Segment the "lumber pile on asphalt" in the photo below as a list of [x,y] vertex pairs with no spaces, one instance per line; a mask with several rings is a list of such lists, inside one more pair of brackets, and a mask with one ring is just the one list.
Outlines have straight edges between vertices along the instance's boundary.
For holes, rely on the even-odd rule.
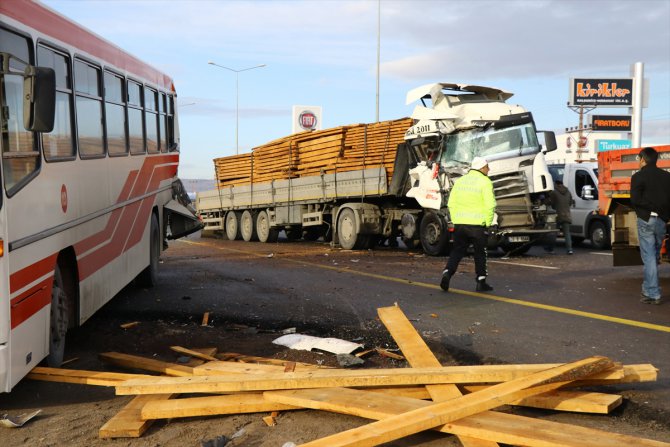
[[115,387],[116,394],[135,396],[124,408],[98,431],[100,438],[138,437],[157,419],[256,413],[269,425],[277,424],[280,412],[302,409],[311,409],[353,415],[377,421],[318,440],[286,440],[304,442],[303,446],[374,446],[425,430],[434,430],[456,436],[465,447],[494,447],[503,444],[531,446],[670,446],[668,443],[497,411],[509,405],[575,412],[607,414],[621,403],[622,396],[579,389],[585,387],[657,380],[657,370],[651,364],[621,365],[603,357],[596,356],[564,364],[442,366],[400,309],[396,306],[378,309],[379,317],[388,329],[411,368],[351,369],[329,368],[303,363],[217,352],[213,349],[192,350],[181,347],[171,347],[178,353],[191,355],[191,364],[182,365],[120,353],[105,353],[100,356],[105,362],[118,367],[161,374],[161,376],[132,373],[80,371],[49,368],[35,368],[29,377],[35,379]]
[[410,118],[400,119],[368,124],[356,124],[309,132],[302,132],[278,139],[252,149],[251,153],[223,157],[214,159],[216,179],[219,187],[259,183],[305,176],[351,171],[374,167],[382,167],[386,169],[388,179],[393,173],[393,167],[398,144],[402,143],[405,132],[413,124]]

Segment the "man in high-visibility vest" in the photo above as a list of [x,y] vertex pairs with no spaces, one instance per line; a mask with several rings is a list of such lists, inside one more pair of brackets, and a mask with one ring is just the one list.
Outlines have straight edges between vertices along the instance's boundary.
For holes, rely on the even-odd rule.
[[451,220],[455,228],[453,235],[453,246],[447,263],[443,272],[440,285],[443,290],[448,291],[451,278],[455,273],[461,260],[465,256],[468,246],[472,243],[474,250],[476,281],[476,291],[492,291],[492,287],[486,283],[487,271],[487,249],[488,229],[493,221],[496,203],[492,183],[488,176],[489,168],[487,160],[481,157],[475,157],[471,163],[470,172],[456,180],[450,192],[448,206]]

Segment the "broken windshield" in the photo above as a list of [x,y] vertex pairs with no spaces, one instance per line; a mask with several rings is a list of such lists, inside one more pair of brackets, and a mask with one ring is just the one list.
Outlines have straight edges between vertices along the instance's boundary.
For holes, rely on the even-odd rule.
[[492,126],[468,129],[446,136],[440,159],[441,164],[445,166],[461,166],[470,163],[474,157],[479,156],[491,160],[507,158],[527,154],[538,153],[540,148],[533,123],[525,124],[495,130]]

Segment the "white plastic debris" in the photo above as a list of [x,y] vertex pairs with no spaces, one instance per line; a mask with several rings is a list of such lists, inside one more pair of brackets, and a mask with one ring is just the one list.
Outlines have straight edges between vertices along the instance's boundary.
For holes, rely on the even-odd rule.
[[336,354],[349,354],[358,349],[362,348],[363,345],[340,339],[334,338],[323,338],[300,334],[287,334],[275,339],[272,343],[290,348],[290,349],[311,351],[315,349]]

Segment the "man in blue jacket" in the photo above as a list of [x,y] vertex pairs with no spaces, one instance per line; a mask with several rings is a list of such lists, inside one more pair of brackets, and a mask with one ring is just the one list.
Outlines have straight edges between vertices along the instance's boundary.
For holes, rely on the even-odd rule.
[[661,291],[658,278],[658,263],[660,259],[660,250],[666,231],[666,222],[670,222],[670,173],[656,166],[658,158],[658,152],[651,147],[645,147],[639,153],[640,170],[631,177],[631,203],[636,211],[639,244],[641,257],[644,265],[641,302],[648,304],[661,304]]
[[461,260],[465,255],[469,245],[473,244],[476,276],[476,291],[492,291],[494,289],[486,283],[487,271],[487,241],[488,237],[487,228],[492,225],[496,203],[492,183],[488,176],[489,169],[488,162],[483,157],[475,157],[471,163],[470,172],[456,180],[450,192],[448,203],[450,218],[454,225],[453,246],[446,266],[443,272],[440,285],[443,290],[448,291],[451,278],[455,273]]

